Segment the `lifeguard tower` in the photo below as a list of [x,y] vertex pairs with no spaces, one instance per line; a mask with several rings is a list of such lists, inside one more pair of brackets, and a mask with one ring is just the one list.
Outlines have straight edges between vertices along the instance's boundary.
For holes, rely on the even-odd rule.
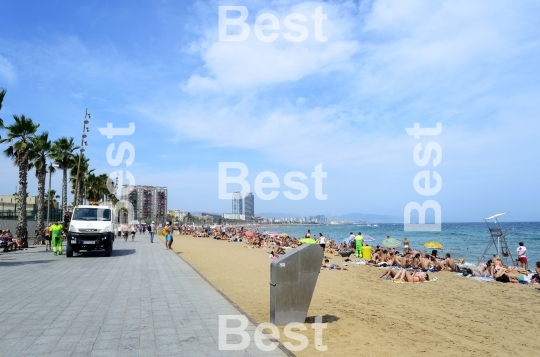
[[498,221],[498,218],[508,213],[507,211],[503,213],[499,213],[484,219],[490,234],[490,241],[487,246],[483,254],[481,259],[483,260],[490,250],[493,245],[494,249],[495,247],[496,255],[500,257],[506,265],[515,265],[514,260],[511,254],[506,237],[507,231],[502,230]]

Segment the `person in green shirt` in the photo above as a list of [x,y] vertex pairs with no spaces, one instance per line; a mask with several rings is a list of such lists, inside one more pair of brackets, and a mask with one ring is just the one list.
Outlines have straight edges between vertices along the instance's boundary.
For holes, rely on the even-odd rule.
[[361,234],[361,232],[359,232],[357,236],[355,236],[356,255],[357,258],[362,258],[362,251],[363,241],[363,237]]
[[57,221],[55,224],[51,225],[50,229],[52,241],[52,249],[54,253],[54,255],[62,255],[62,233],[63,225],[61,224]]

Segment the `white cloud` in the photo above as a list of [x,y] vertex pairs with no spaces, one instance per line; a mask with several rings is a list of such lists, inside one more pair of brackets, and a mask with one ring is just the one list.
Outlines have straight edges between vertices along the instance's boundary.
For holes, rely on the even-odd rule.
[[16,69],[8,59],[0,55],[0,78],[2,78],[8,82],[8,83],[12,83],[16,81],[17,77]]
[[[352,5],[324,4],[329,20],[328,43],[309,42],[298,44],[281,41],[262,43],[253,36],[243,43],[217,42],[217,28],[205,33],[191,48],[193,53],[199,52],[205,65],[194,73],[183,86],[189,93],[186,100],[168,106],[167,110],[156,113],[154,109],[146,111],[162,122],[177,127],[178,137],[199,140],[210,146],[252,149],[265,154],[268,158],[290,165],[311,165],[314,159],[334,166],[349,167],[357,165],[393,165],[402,158],[402,150],[411,150],[403,129],[417,121],[427,125],[442,121],[451,140],[447,145],[451,152],[477,157],[466,152],[473,149],[478,155],[498,147],[495,137],[501,138],[490,124],[497,126],[515,141],[523,129],[522,120],[537,109],[530,103],[523,103],[525,114],[518,119],[508,113],[509,104],[503,102],[529,91],[519,81],[521,76],[530,76],[529,71],[514,65],[519,58],[527,66],[535,67],[529,52],[536,50],[530,41],[523,42],[529,31],[526,23],[534,20],[526,9],[500,3],[438,2],[406,2],[385,0],[376,2],[360,19]],[[295,8],[287,2],[276,2],[273,11],[280,20],[287,13],[298,11],[308,14],[319,3],[304,3]],[[503,76],[510,68],[516,71],[511,78]],[[269,12],[270,5],[255,13]],[[290,89],[291,82],[298,82],[294,89]],[[311,89],[314,82],[321,85]],[[517,119],[521,125],[512,125]]]
[[[310,75],[315,74],[352,70],[352,58],[359,48],[358,42],[352,39],[355,27],[354,16],[345,10],[351,6],[349,2],[341,5],[325,3],[305,2],[300,4],[287,6],[283,4],[276,4],[275,8],[261,8],[254,16],[270,12],[276,16],[280,22],[279,38],[273,42],[261,42],[254,33],[253,26],[254,20],[247,21],[251,29],[251,35],[247,40],[240,42],[220,42],[217,36],[218,31],[217,22],[204,35],[198,42],[193,42],[186,51],[190,53],[199,53],[205,64],[200,73],[193,74],[183,87],[190,93],[199,93],[209,91],[234,92],[238,89],[249,89],[271,84],[297,81]],[[301,13],[309,20],[303,24],[308,28],[309,36],[305,41],[296,43],[285,40],[282,34],[289,31],[283,26],[283,19],[290,13]],[[328,38],[328,42],[319,42],[315,40],[313,21],[311,15],[319,5],[328,19],[322,22],[323,35]]]

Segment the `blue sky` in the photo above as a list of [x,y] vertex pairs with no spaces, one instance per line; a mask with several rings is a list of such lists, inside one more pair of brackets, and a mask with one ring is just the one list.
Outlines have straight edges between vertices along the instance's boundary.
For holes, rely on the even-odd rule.
[[[243,162],[249,169],[247,180],[252,187],[259,172],[272,171],[282,183],[275,200],[255,199],[256,212],[285,212],[304,215],[358,212],[402,216],[406,203],[431,199],[440,203],[443,221],[476,221],[500,211],[510,211],[509,220],[539,221],[540,85],[540,31],[538,2],[480,1],[254,1],[117,1],[113,2],[31,1],[5,2],[0,13],[0,86],[8,90],[0,116],[9,124],[13,113],[32,117],[54,138],[65,135],[79,140],[85,108],[92,113],[88,152],[92,167],[106,174],[126,166],[113,167],[105,160],[109,143],[131,142],[137,154],[130,168],[138,184],[168,186],[170,195],[169,208],[196,211],[227,212],[232,204],[218,198],[218,162]],[[218,41],[218,6],[246,6],[252,35],[240,42]],[[416,193],[412,179],[422,170],[438,171],[443,181],[441,191],[429,198]],[[261,42],[252,29],[258,15],[272,12],[280,22],[279,38],[273,42]],[[283,19],[290,13],[304,13],[309,36],[302,42],[288,42],[284,37]],[[307,198],[295,201],[284,198],[284,176],[293,170],[306,174]],[[419,141],[424,146],[432,140],[441,146],[441,164],[419,167],[413,160],[413,149]],[[11,194],[17,183],[17,171],[6,158],[1,157],[0,193]],[[133,121],[137,129],[132,136],[108,140],[96,130],[110,122],[120,128]],[[416,140],[404,130],[416,123],[428,127],[443,124],[442,134]],[[327,175],[322,184],[327,200],[316,199],[311,171],[321,163]],[[318,6],[323,6],[325,43],[316,41],[311,15]],[[60,190],[60,175],[53,176],[53,187]],[[33,175],[29,179],[30,193],[37,191]]]

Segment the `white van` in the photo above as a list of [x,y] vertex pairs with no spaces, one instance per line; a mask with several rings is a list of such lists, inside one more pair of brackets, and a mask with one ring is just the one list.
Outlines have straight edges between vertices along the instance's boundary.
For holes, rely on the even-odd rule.
[[107,206],[81,205],[74,208],[68,230],[66,254],[67,257],[72,257],[74,252],[78,253],[82,250],[90,251],[98,249],[105,249],[105,256],[109,257],[112,253],[114,238],[114,210]]

